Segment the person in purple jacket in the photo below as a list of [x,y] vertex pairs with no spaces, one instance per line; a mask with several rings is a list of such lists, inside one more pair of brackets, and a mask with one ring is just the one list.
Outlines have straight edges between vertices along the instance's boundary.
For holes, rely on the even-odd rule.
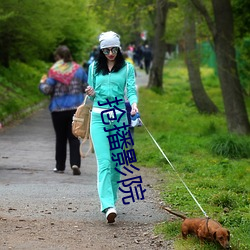
[[70,160],[70,165],[73,171],[73,175],[81,175],[80,169],[81,161],[79,150],[80,141],[72,133],[72,118],[78,106],[82,104],[84,97],[85,89],[87,85],[87,75],[83,68],[78,63],[74,62],[68,47],[63,45],[57,48],[54,55],[56,60],[54,64],[49,70],[48,75],[42,78],[39,85],[39,89],[43,94],[51,96],[49,107],[51,113],[52,121],[56,137],[56,150],[55,155],[56,165],[53,171],[57,173],[64,173],[66,166],[67,142],[69,142]]

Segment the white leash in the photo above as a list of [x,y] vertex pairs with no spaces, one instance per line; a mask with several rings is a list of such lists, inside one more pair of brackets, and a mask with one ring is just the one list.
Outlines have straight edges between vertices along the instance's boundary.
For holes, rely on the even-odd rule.
[[159,145],[154,138],[145,125],[140,118],[139,118],[141,122],[152,139],[158,148],[169,164],[176,173],[179,178],[187,190],[198,206],[205,216],[205,217],[209,218],[208,217],[206,213],[201,206],[192,193],[188,187],[182,179],[173,165],[163,151],[160,147]]

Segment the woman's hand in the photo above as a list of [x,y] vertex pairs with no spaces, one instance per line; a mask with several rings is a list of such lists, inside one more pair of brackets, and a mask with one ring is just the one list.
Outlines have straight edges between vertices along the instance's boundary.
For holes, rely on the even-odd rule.
[[91,86],[87,86],[87,89],[86,87],[85,91],[88,96],[90,96],[94,97],[95,96],[95,92],[93,88]]
[[40,82],[41,84],[45,83],[46,79],[47,81],[47,76],[48,75],[44,74],[41,79]]
[[138,111],[137,104],[135,103],[134,102],[131,106],[131,114],[132,116],[136,114]]

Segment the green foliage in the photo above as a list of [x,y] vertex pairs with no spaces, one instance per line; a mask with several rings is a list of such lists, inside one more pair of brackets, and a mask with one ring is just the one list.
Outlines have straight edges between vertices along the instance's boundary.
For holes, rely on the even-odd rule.
[[[179,1],[170,1],[177,4],[177,7],[173,8],[170,8],[168,12],[167,22],[166,26],[165,39],[167,43],[176,44],[183,40],[185,32],[185,17],[190,16],[195,19],[196,27],[196,32],[197,40],[200,41],[211,39],[211,35],[205,22],[204,23],[204,18],[201,16],[199,12],[195,10],[194,6],[192,5],[191,1],[181,0],[177,0]],[[212,8],[211,3],[212,2],[208,1],[203,2],[210,13],[212,13]]]
[[220,135],[222,136],[217,137],[219,136],[214,137],[214,138],[211,143],[211,149],[214,154],[225,157],[238,159],[236,158],[250,158],[250,142],[249,138],[244,138],[234,135]]
[[134,42],[138,43],[143,42],[140,37],[140,33],[145,30],[148,32],[149,40],[151,40],[154,35],[153,29],[153,25],[155,12],[155,0],[144,0],[138,1],[128,0],[118,1],[114,0],[110,1],[102,0],[95,0],[91,2],[93,7],[94,5],[94,10],[97,15],[98,23],[102,24],[105,30],[113,30],[121,35],[122,45],[124,49],[127,44]]
[[18,117],[22,111],[31,107],[45,99],[43,95],[39,92],[38,88],[38,84],[41,77],[44,72],[47,72],[49,66],[43,62],[39,61],[34,61],[31,67],[23,63],[12,61],[8,70],[4,67],[0,67],[0,121],[3,122],[8,116],[13,115]]
[[249,97],[250,95],[250,81],[249,83],[250,74],[250,35],[249,35],[243,39],[239,40],[237,46],[238,44],[237,51],[237,57],[238,67],[240,78],[241,84],[243,87],[245,92]]
[[71,49],[74,59],[82,61],[84,56],[87,56],[92,47],[96,42],[95,16],[91,9],[87,9],[89,1],[84,0],[76,1],[65,1],[61,0],[53,1],[36,0],[34,9],[34,1],[30,0],[23,1],[7,0],[0,1],[0,9],[3,15],[0,21],[0,64],[7,66],[12,59],[18,59],[24,62],[28,62],[39,59],[47,60],[51,59],[52,53],[59,44],[65,44]]
[[177,8],[171,8],[168,12],[168,14],[166,26],[165,39],[168,43],[173,44],[175,44],[183,38],[184,26],[184,16],[182,3],[181,5],[179,1],[179,4]]
[[[245,136],[229,135],[223,112],[222,98],[218,80],[212,69],[205,67],[201,68],[202,78],[207,92],[222,112],[215,115],[202,115],[196,110],[189,87],[187,73],[183,61],[174,60],[169,62],[164,70],[164,92],[160,93],[144,88],[139,88],[139,108],[142,120],[163,151],[168,160],[164,157],[147,132],[144,127],[136,128],[135,135],[135,147],[138,164],[149,167],[159,169],[162,182],[156,185],[165,204],[186,214],[190,217],[201,217],[202,213],[199,208],[186,189],[180,179],[184,181],[208,215],[221,223],[230,230],[233,249],[241,250],[250,248],[246,232],[249,232],[249,184],[250,158],[245,158],[245,153],[249,151],[249,137]],[[213,154],[211,148],[214,142],[221,138],[233,140],[233,148],[237,147],[237,158]],[[157,233],[163,233],[168,240],[180,235],[178,227],[181,221],[177,221],[160,224],[156,229]],[[191,236],[189,241],[175,238],[175,249],[201,249],[199,241]],[[202,249],[217,249],[216,245],[212,243],[206,243]],[[168,164],[169,159],[174,169]],[[250,107],[248,104],[248,112]]]
[[235,199],[236,197],[228,192],[221,192],[218,194],[214,194],[214,195],[211,199],[210,204],[214,206],[221,207],[222,209],[225,208],[233,209],[237,207],[236,200],[238,199]]
[[248,35],[249,35],[250,17],[250,15],[248,11],[245,11],[250,8],[250,2],[247,0],[232,0],[232,6],[234,18],[235,28],[235,34],[237,38],[243,38]]

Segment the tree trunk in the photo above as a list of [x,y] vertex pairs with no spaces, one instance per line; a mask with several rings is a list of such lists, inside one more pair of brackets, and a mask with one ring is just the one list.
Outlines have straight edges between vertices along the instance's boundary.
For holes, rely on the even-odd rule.
[[232,8],[229,0],[212,0],[215,24],[213,21],[203,3],[199,0],[191,0],[194,5],[204,17],[211,32],[212,33],[218,68],[218,73],[221,87],[227,122],[228,130],[231,132],[239,134],[250,134],[250,125],[244,99],[243,91],[240,84],[237,68],[234,44],[233,19]]
[[207,94],[202,83],[200,72],[200,58],[196,46],[196,37],[195,18],[189,14],[193,11],[192,6],[187,6],[187,9],[185,21],[185,48],[186,62],[188,71],[189,79],[192,95],[197,108],[200,113],[206,113],[210,114],[219,112],[216,106],[211,100]]
[[226,116],[227,120],[228,128],[230,132],[234,132],[238,134],[246,134],[250,133],[250,126],[249,122],[242,89],[239,79],[237,68],[235,50],[234,46],[233,27],[233,20],[232,9],[230,4],[230,0],[212,0],[213,8],[215,19],[215,26],[216,32],[213,38],[214,40],[215,49],[218,67],[218,73],[221,85],[222,92]]
[[162,81],[164,64],[166,49],[166,44],[164,40],[165,29],[166,25],[166,20],[168,9],[168,1],[166,0],[157,0],[156,12],[155,21],[155,34],[153,48],[153,59],[152,66],[150,71],[148,87],[150,88],[152,87],[156,87],[162,89],[163,87],[163,79]]

